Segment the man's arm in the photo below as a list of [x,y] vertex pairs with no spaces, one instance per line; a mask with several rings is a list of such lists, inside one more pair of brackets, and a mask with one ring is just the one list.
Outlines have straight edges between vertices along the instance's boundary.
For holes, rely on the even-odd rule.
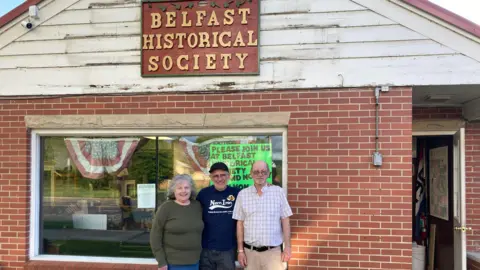
[[289,218],[287,217],[281,219],[282,229],[283,233],[284,243],[286,247],[291,247],[291,232]]
[[238,256],[238,260],[239,264],[243,267],[246,267],[247,265],[247,260],[246,255],[244,249],[243,240],[244,242],[244,221],[242,220],[237,220],[236,230],[237,236],[237,244]]
[[236,222],[236,233],[237,245],[238,257],[238,261],[242,267],[246,267],[247,265],[247,259],[244,250],[244,244],[243,246],[244,238],[244,225],[245,215],[243,211],[242,204],[242,192],[240,192],[237,196],[237,200],[235,204],[232,217]]
[[291,256],[291,232],[289,218],[287,217],[281,219],[282,229],[284,241],[284,249],[282,253],[282,262],[287,262],[290,260]]
[[244,250],[243,242],[244,240],[244,221],[240,220],[237,221],[236,230],[237,246],[237,250],[240,251]]

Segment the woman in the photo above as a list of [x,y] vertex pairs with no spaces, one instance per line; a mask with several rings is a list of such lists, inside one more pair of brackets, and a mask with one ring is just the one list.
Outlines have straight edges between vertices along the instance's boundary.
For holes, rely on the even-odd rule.
[[194,199],[196,192],[192,178],[189,175],[183,174],[174,177],[170,182],[167,193],[168,200],[160,206],[153,221],[152,229],[150,235],[150,245],[157,261],[159,270],[198,270],[201,250],[201,240],[203,228],[202,211],[200,203]]

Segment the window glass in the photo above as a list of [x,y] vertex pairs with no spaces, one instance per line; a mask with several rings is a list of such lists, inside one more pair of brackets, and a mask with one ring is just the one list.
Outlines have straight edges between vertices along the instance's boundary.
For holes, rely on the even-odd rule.
[[230,169],[232,178],[229,184],[243,188],[251,185],[252,181],[249,175],[252,162],[260,159],[267,160],[272,172],[267,181],[276,185],[282,185],[282,136],[231,136],[203,135],[201,136],[170,136],[146,137],[142,136],[122,137],[62,137],[58,136],[42,137],[42,167],[41,254],[73,255],[88,256],[153,258],[149,244],[149,232],[156,207],[166,200],[167,188],[170,179],[176,174],[190,174],[195,181],[197,191],[211,184],[208,169],[213,162],[220,161],[227,163]]

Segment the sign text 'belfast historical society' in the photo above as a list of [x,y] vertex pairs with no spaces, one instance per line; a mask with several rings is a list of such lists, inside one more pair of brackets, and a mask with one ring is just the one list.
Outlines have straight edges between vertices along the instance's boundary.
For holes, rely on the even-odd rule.
[[259,74],[258,40],[259,0],[210,0],[208,1],[181,1],[143,2],[142,7],[142,76],[206,75]]

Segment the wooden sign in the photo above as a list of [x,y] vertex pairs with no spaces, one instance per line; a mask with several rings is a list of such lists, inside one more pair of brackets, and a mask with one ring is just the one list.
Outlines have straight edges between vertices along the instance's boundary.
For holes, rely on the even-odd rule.
[[142,3],[142,55],[141,71],[142,77],[159,76],[213,75],[255,75],[259,73],[258,35],[259,23],[259,0],[210,0],[206,1],[151,1]]

